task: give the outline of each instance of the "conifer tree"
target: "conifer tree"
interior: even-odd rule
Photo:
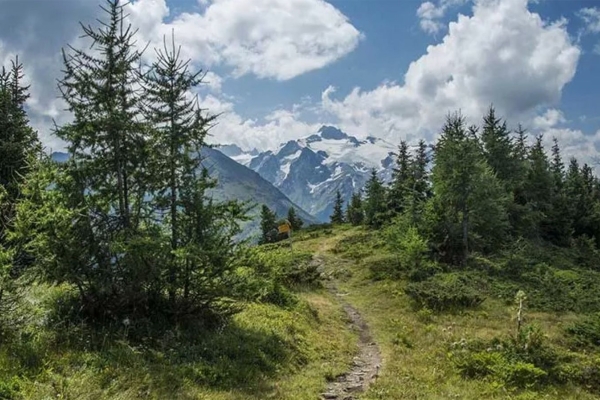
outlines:
[[[378,177],[375,169],[372,169],[370,178],[365,187],[365,200],[363,204],[365,217],[365,223],[369,226],[375,228],[381,227],[384,223],[386,211],[385,193],[385,189],[381,181]]]
[[[465,262],[471,249],[486,251],[492,246],[498,246],[504,238],[507,229],[506,214],[506,199],[503,189],[485,160],[473,129],[468,132],[465,128],[464,118],[459,114],[448,117],[441,136],[436,146],[435,163],[432,173],[435,208],[437,216],[437,240],[442,254],[448,262],[460,264]]]
[[[344,203],[341,194],[339,190],[337,190],[333,208],[333,212],[330,218],[332,224],[341,224],[345,222],[343,207]]]
[[[564,186],[565,174],[565,170],[560,151],[560,147],[556,138],[553,138],[552,157],[550,167],[553,179],[551,206],[547,216],[548,221],[546,228],[545,237],[552,242],[560,246],[569,246],[571,237],[571,229],[572,221],[569,210],[569,205]]]
[[[139,118],[139,83],[138,64],[141,54],[135,48],[135,33],[125,22],[122,4],[117,0],[107,0],[104,9],[106,17],[99,28],[82,25],[84,37],[92,43],[92,50],[88,51],[72,48],[63,52],[64,78],[59,81],[59,88],[73,118],[71,122],[57,129],[56,135],[66,143],[70,161],[58,167],[44,162],[36,175],[28,178],[29,193],[20,224],[22,236],[36,235],[30,248],[37,253],[36,260],[46,279],[56,282],[68,282],[78,288],[85,310],[102,314],[136,312],[147,309],[151,295],[161,292],[153,284],[160,273],[161,257],[153,239],[160,231],[148,214],[145,205],[148,193],[146,162],[148,158],[145,125]],[[39,190],[43,183],[51,187],[46,193]]]
[[[551,170],[549,161],[543,145],[543,137],[539,134],[530,150],[528,156],[528,161],[529,167],[526,179],[524,183],[523,194],[528,210],[527,217],[530,221],[530,227],[527,233],[529,237],[537,238],[547,238],[548,231],[551,227],[551,222],[548,217],[551,212],[554,187],[554,177]]]
[[[290,207],[288,211],[287,218],[287,219],[291,225],[291,228],[295,231],[299,230],[302,228],[303,224],[304,223],[300,217],[298,217],[296,211],[294,207]]]
[[[396,165],[393,169],[391,185],[387,193],[388,199],[387,203],[390,214],[400,214],[404,210],[406,199],[413,189],[411,185],[411,167],[412,161],[408,149],[407,141],[402,140],[398,148],[398,152],[396,160]]]
[[[215,118],[202,112],[197,98],[188,95],[202,83],[203,76],[202,70],[191,72],[190,60],[184,61],[179,57],[181,49],[176,47],[173,37],[169,47],[164,40],[164,48],[156,51],[157,59],[144,77],[143,112],[151,128],[148,143],[154,149],[161,149],[160,154],[149,154],[147,165],[148,189],[152,195],[151,210],[158,218],[163,215],[162,226],[167,227],[170,250],[167,285],[172,308],[182,311],[181,303],[175,307],[178,292],[186,306],[190,306],[191,292],[207,292],[202,288],[195,286],[191,279],[194,273],[199,275],[201,254],[209,254],[210,244],[218,240],[222,248],[216,250],[225,254],[233,245],[228,234],[237,230],[232,226],[226,231],[213,230],[206,234],[213,224],[219,224],[243,216],[241,203],[215,204],[206,197],[206,191],[216,185],[202,168],[201,149],[206,146],[205,139],[211,124]],[[226,256],[201,267],[204,274],[211,272],[217,276],[227,268]],[[205,234],[197,235],[199,229],[204,230]]]
[[[8,231],[13,228],[17,204],[21,196],[21,186],[41,148],[36,132],[29,126],[29,122],[25,109],[25,104],[29,96],[29,87],[23,84],[24,74],[22,65],[16,57],[12,62],[10,70],[3,67],[0,73],[0,314],[2,311],[1,307],[13,303],[7,300],[10,292],[10,298],[14,300],[15,279],[25,267],[31,264],[31,256],[22,250],[23,243],[8,240]]]
[[[277,217],[275,213],[269,209],[266,205],[262,205],[261,212],[261,220],[260,225],[262,234],[260,240],[259,238],[259,243],[262,244],[270,243],[274,241],[276,236],[276,221]]]
[[[40,145],[35,131],[29,125],[29,121],[25,109],[25,104],[29,96],[29,86],[23,86],[24,73],[23,66],[16,57],[9,70],[3,67],[0,73],[0,185],[5,189],[5,201],[9,204],[15,204],[19,194],[19,185],[29,169],[28,165],[31,157],[40,150]]]
[[[432,195],[430,187],[429,177],[427,171],[427,166],[429,162],[429,158],[427,154],[427,145],[424,140],[420,140],[415,155],[412,159],[409,166],[409,183],[408,185],[410,189],[406,206],[413,224],[417,225],[420,223],[424,205],[427,200]]]
[[[346,220],[354,226],[361,225],[364,219],[364,214],[362,200],[360,190],[359,192],[353,193],[351,199],[348,204],[346,212]]]
[[[493,106],[490,106],[487,114],[484,118],[484,122],[481,137],[485,158],[488,164],[501,182],[506,186],[508,190],[512,190],[515,168],[515,164],[513,144],[506,123],[497,118]]]

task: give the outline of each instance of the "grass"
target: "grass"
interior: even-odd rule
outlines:
[[[349,329],[348,320],[335,297],[319,285],[292,284],[298,301],[283,307],[268,303],[250,302],[225,325],[217,329],[176,329],[166,332],[156,342],[132,341],[123,326],[104,332],[83,326],[56,327],[49,322],[51,306],[65,288],[30,287],[25,298],[24,326],[9,344],[0,346],[0,398],[31,399],[170,399],[253,400],[266,399],[315,400],[325,389],[327,382],[349,369],[356,350],[357,335]],[[483,303],[472,309],[435,312],[417,307],[405,292],[409,274],[399,268],[399,260],[386,247],[378,235],[360,228],[326,227],[299,232],[294,238],[294,256],[288,251],[287,242],[263,247],[259,256],[265,266],[277,263],[278,274],[302,281],[297,275],[288,275],[295,265],[307,266],[310,254],[323,260],[324,275],[334,280],[345,299],[361,313],[381,351],[383,363],[378,379],[360,399],[599,399],[592,390],[576,382],[528,387],[517,389],[492,376],[475,379],[464,378],[454,363],[453,345],[508,337],[516,331],[515,311],[505,295],[520,285],[517,281],[489,276],[490,284]],[[565,354],[592,361],[599,350],[583,340],[575,347],[567,329],[583,318],[572,310],[546,311],[557,304],[545,300],[540,290],[537,299],[526,312],[526,323],[539,325],[549,344]],[[582,273],[568,261],[568,254],[562,254],[563,268],[545,268],[547,276],[578,283]],[[591,321],[578,329],[588,333]],[[395,268],[394,279],[385,278]],[[573,290],[584,290],[577,284],[572,284]],[[565,298],[575,297],[566,292]]]
[[[348,369],[356,348],[357,336],[347,329],[347,318],[335,298],[323,289],[306,289],[296,294],[299,300],[291,308],[262,303],[249,303],[225,325],[217,329],[183,328],[162,332],[160,339],[155,341],[131,340],[123,326],[98,331],[84,325],[58,326],[51,323],[52,307],[67,289],[33,285],[24,300],[28,307],[21,311],[30,315],[23,327],[14,332],[15,336],[0,347],[0,398],[29,399],[196,399],[226,400],[233,399],[316,399],[325,388],[327,381]]]
[[[360,311],[371,328],[372,333],[382,352],[383,367],[378,380],[361,399],[557,399],[595,399],[599,397],[580,386],[570,384],[525,390],[516,390],[492,379],[485,380],[465,379],[461,377],[451,361],[449,351],[451,344],[466,339],[490,340],[497,337],[507,336],[515,332],[514,308],[501,299],[488,298],[482,305],[473,310],[449,313],[434,313],[427,311],[418,311],[404,292],[406,280],[374,280],[370,265],[375,260],[394,260],[375,235],[358,228],[350,229],[346,227],[327,238],[314,238],[303,244],[303,248],[324,249],[328,274],[339,277],[340,291],[347,293],[346,299]],[[560,313],[527,311],[527,323],[539,324],[552,345],[561,346],[566,342],[564,328],[579,318],[576,314],[568,312]]]

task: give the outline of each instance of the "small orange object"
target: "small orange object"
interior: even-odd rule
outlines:
[[[291,228],[289,224],[285,223],[286,224],[279,225],[278,228],[279,233],[281,234],[290,232]]]

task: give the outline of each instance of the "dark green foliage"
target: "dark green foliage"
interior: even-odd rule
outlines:
[[[496,338],[488,342],[477,341],[471,342],[463,341],[452,345],[452,360],[463,376],[467,378],[474,378],[500,380],[510,387],[517,388],[525,388],[550,384],[558,385],[566,383],[578,383],[583,385],[591,391],[597,392],[600,387],[598,363],[595,359],[581,359],[572,353],[567,353],[551,345],[539,327],[535,326],[527,326],[515,335],[507,338]]]
[[[360,191],[356,193],[353,193],[350,201],[347,207],[346,214],[346,220],[354,226],[361,225],[364,219],[364,215],[363,204]]]
[[[448,118],[441,137],[436,145],[435,160],[432,175],[434,198],[429,222],[432,226],[435,241],[440,255],[443,260],[453,264],[464,264],[471,250],[489,251],[500,246],[506,238],[508,227],[506,208],[508,201],[506,194],[482,155],[475,128],[466,131],[463,117],[457,114]]]
[[[386,214],[385,189],[381,181],[377,176],[376,170],[372,169],[370,178],[367,183],[365,189],[365,199],[363,203],[363,207],[365,216],[365,222],[369,227],[378,228],[382,226],[385,220]]]
[[[261,223],[260,223],[262,235],[259,241],[260,244],[271,243],[275,241],[278,235],[276,221],[276,215],[264,204],[261,209]]]
[[[166,232],[157,245],[166,247],[163,241],[168,241],[169,256],[162,268],[168,270],[163,282],[158,283],[158,288],[167,288],[172,311],[179,314],[189,313],[198,308],[205,308],[214,300],[225,295],[226,289],[218,286],[225,284],[221,278],[229,273],[229,263],[235,249],[231,238],[240,231],[236,221],[244,218],[244,206],[236,202],[216,204],[206,194],[207,190],[214,188],[216,184],[202,167],[200,154],[210,125],[215,118],[202,112],[196,98],[189,99],[187,95],[202,83],[202,71],[193,72],[189,70],[189,60],[185,62],[179,59],[180,50],[176,48],[173,40],[172,47],[157,51],[157,60],[144,77],[143,111],[150,126],[149,145],[156,149],[165,149],[159,154],[150,154],[146,161],[148,192],[153,196],[147,207],[158,221],[164,215],[160,225]]]
[[[304,223],[297,215],[296,210],[292,207],[290,207],[288,211],[287,218],[290,224],[293,231],[297,231],[301,229]]]
[[[392,215],[402,213],[406,206],[405,202],[412,189],[411,180],[411,170],[412,160],[408,150],[408,145],[406,141],[401,141],[396,156],[396,164],[393,169],[392,180],[389,190],[387,192],[387,206],[388,212]]]
[[[41,148],[36,133],[30,126],[25,110],[25,105],[29,95],[29,87],[23,85],[24,74],[22,65],[16,57],[8,71],[4,66],[0,72],[0,315],[3,320],[7,310],[13,307],[16,284],[15,279],[31,261],[29,256],[23,252],[19,243],[9,241],[8,234],[14,223],[17,204],[21,195],[21,186]],[[8,321],[0,321],[0,325],[4,325]]]
[[[343,208],[344,202],[341,195],[340,190],[336,191],[336,196],[333,208],[333,212],[330,218],[332,224],[341,224],[345,222],[345,218]]]
[[[482,128],[481,139],[483,146],[483,153],[486,161],[496,176],[504,185],[510,191],[514,184],[513,182],[517,168],[517,161],[514,155],[514,145],[505,121],[496,117],[494,107],[490,106],[488,113],[484,118],[484,123]]]
[[[238,279],[236,289],[242,297],[248,300],[268,302],[283,306],[295,305],[296,300],[290,290],[300,287],[320,287],[321,273],[317,270],[318,264],[312,262],[312,257],[310,253],[296,251],[292,252],[287,245],[282,246],[278,243],[245,250],[239,254],[235,263],[237,267],[236,272]]]
[[[469,308],[473,308],[478,306],[485,300],[485,296],[480,290],[485,283],[477,277],[459,273],[450,273],[448,274],[439,274],[420,282],[412,282],[408,284],[405,289],[406,294],[414,300],[417,305],[437,311],[444,311],[448,310],[453,311]]]
[[[230,297],[231,261],[236,251],[233,238],[239,231],[238,221],[244,218],[246,207],[236,202],[214,203],[206,192],[216,184],[200,166],[199,153],[213,117],[203,115],[196,100],[189,100],[187,96],[201,81],[201,74],[188,71],[188,63],[180,61],[176,47],[157,52],[158,59],[143,77],[137,72],[141,55],[135,48],[135,31],[125,24],[123,5],[118,0],[109,0],[104,8],[107,17],[101,28],[83,27],[86,38],[92,41],[94,53],[74,49],[64,53],[65,75],[58,85],[73,117],[73,122],[57,129],[56,135],[67,143],[69,161],[59,165],[43,158],[28,176],[15,223],[15,238],[28,241],[26,249],[35,256],[41,278],[52,283],[69,283],[78,290],[82,307],[90,317],[106,321],[123,316],[142,316],[162,313],[170,318],[234,311],[226,298]]]
[[[7,202],[13,206],[19,196],[19,185],[29,170],[30,159],[41,149],[36,133],[29,125],[29,121],[25,111],[25,105],[29,95],[29,86],[23,86],[24,68],[16,57],[8,71],[4,66],[0,72],[0,186],[4,188]],[[14,212],[14,206],[9,209],[5,208],[0,216],[0,236],[9,216],[4,213]]]
[[[596,313],[588,316],[584,317],[579,321],[569,326],[565,329],[566,333],[572,336],[573,341],[576,346],[600,346],[600,313]]]
[[[420,140],[414,157],[411,160],[410,167],[409,183],[408,185],[410,189],[406,201],[406,211],[410,217],[413,224],[420,225],[423,223],[423,217],[426,201],[432,196],[430,180],[428,175],[427,168],[430,160],[427,154],[427,146],[424,140]]]

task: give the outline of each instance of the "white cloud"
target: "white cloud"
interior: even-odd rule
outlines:
[[[439,6],[430,1],[427,1],[421,4],[417,10],[417,15],[420,20],[420,26],[422,30],[429,34],[435,34],[442,30],[444,24],[440,21],[444,16],[448,9],[453,6],[464,4],[468,0],[439,0]]]
[[[256,148],[260,150],[275,149],[278,145],[287,141],[312,134],[319,128],[321,124],[310,124],[302,121],[300,115],[304,106],[296,104],[291,110],[280,109],[271,113],[264,118],[264,123],[251,119],[245,119],[235,112],[233,103],[211,95],[201,98],[201,106],[213,114],[221,114],[217,121],[217,125],[211,128],[209,142],[223,144],[234,143],[245,149]]]
[[[223,78],[215,73],[211,71],[207,71],[205,75],[203,80],[203,84],[204,84],[208,87],[211,92],[216,93],[221,93],[222,87]]]
[[[538,129],[548,129],[554,127],[558,124],[566,122],[564,115],[562,111],[557,109],[551,108],[541,115],[534,117],[533,122],[533,126]]]
[[[574,76],[581,51],[571,42],[563,20],[549,24],[527,9],[527,0],[478,0],[473,7],[473,16],[459,15],[457,21],[450,23],[448,33],[439,44],[427,47],[427,53],[409,65],[403,84],[385,83],[369,92],[356,88],[342,100],[332,99],[332,87],[323,92],[322,101],[324,109],[337,116],[346,130],[386,137],[394,141],[412,134],[431,137],[439,131],[448,113],[460,109],[469,120],[477,123],[492,102],[499,113],[512,121],[522,121],[532,117],[538,109],[558,103],[563,88]]]
[[[323,68],[354,50],[363,36],[339,10],[323,0],[216,0],[206,3],[202,13],[182,13],[165,23],[170,12],[164,0],[137,0],[130,4],[130,17],[135,26],[139,26],[142,37],[153,44],[162,44],[163,37],[175,33],[176,41],[182,45],[183,55],[205,66],[225,65],[232,68],[235,76],[253,74],[260,78],[273,78],[279,80],[287,80],[310,71]]]
[[[591,33],[600,33],[600,8],[594,7],[590,8],[584,8],[580,10],[577,14],[583,21],[585,25],[586,32]]]

